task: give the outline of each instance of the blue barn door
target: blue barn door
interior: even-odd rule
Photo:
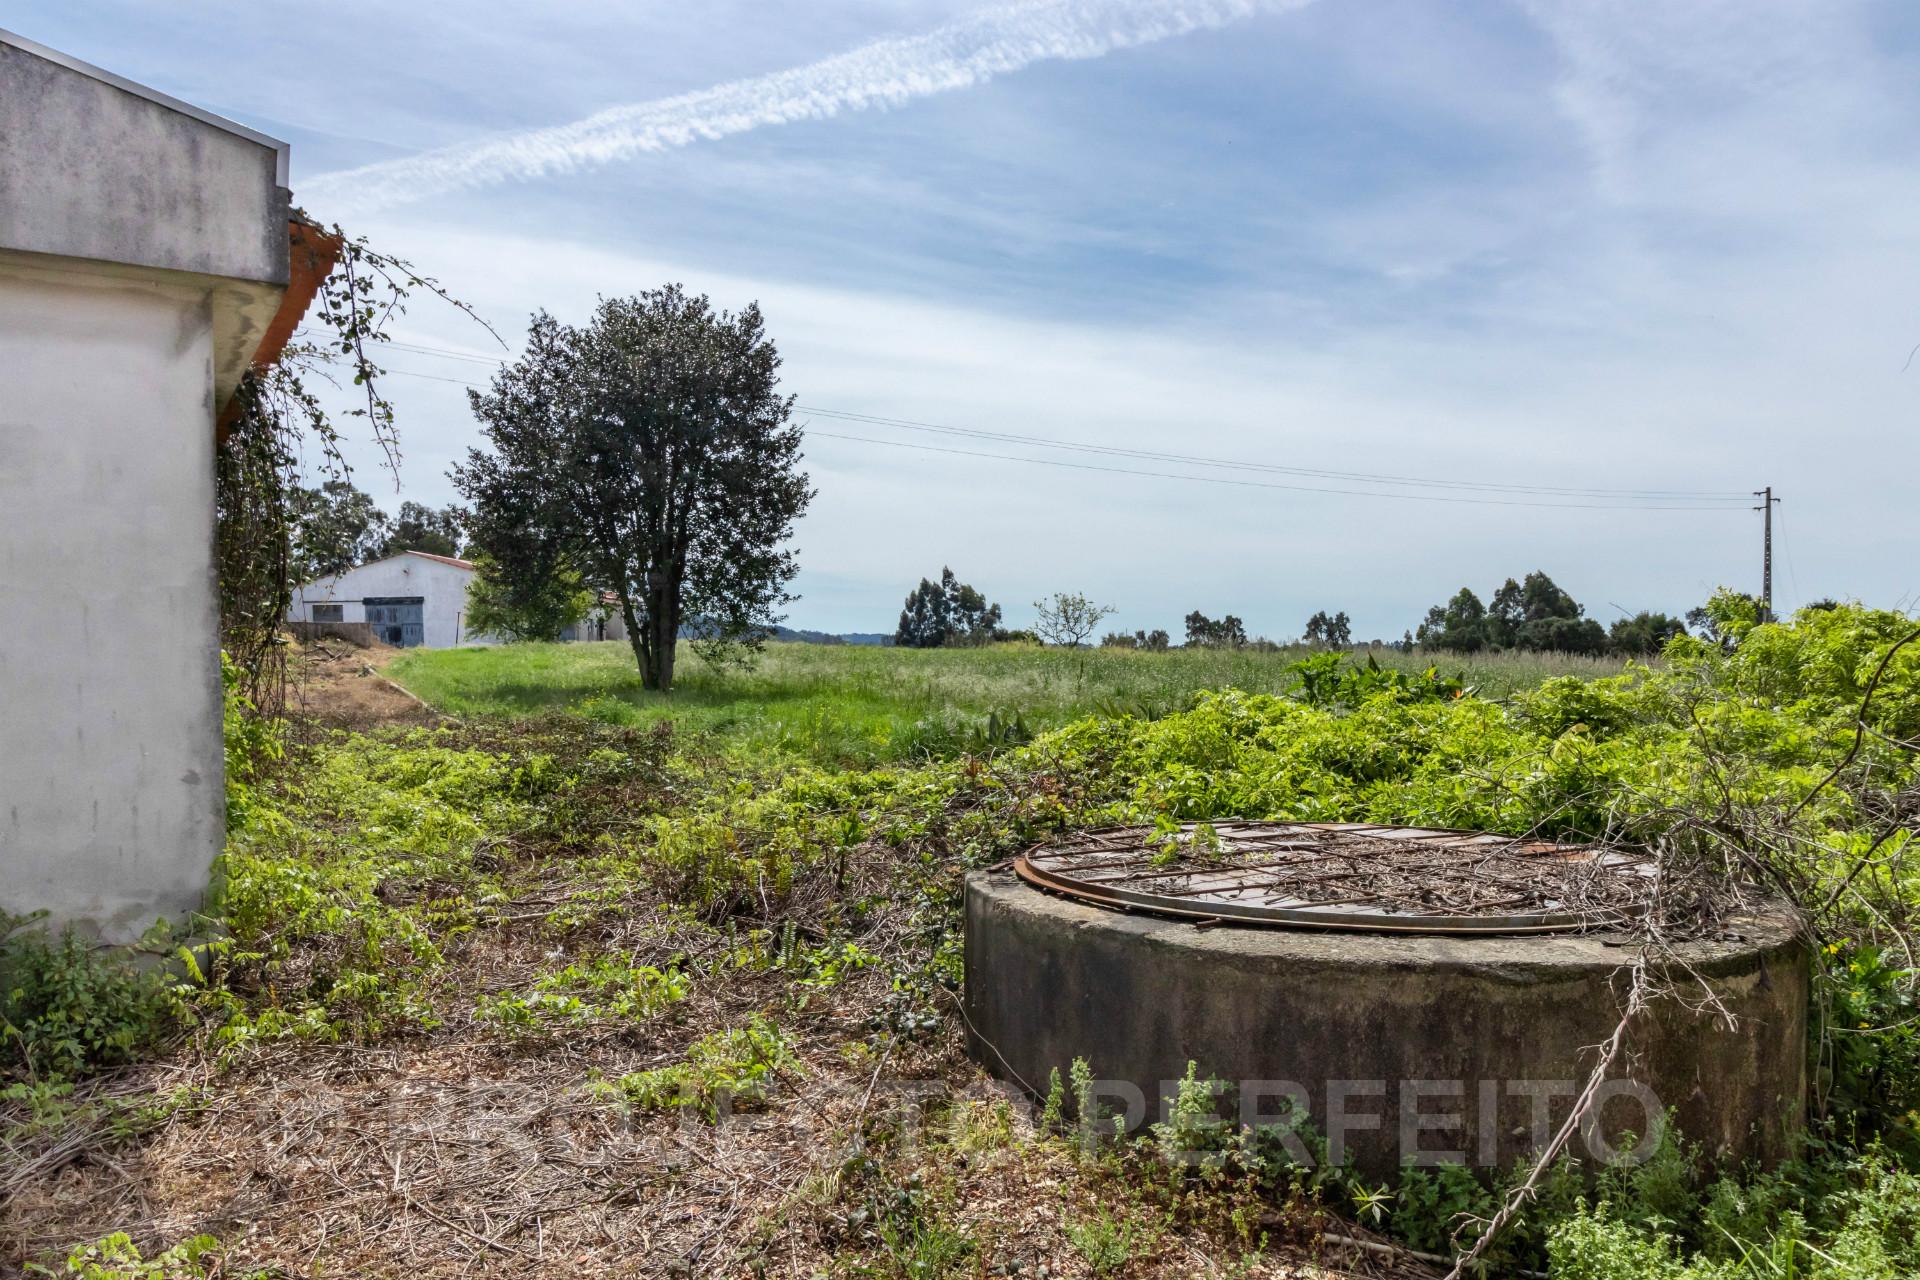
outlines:
[[[404,598],[367,598],[364,602],[366,620],[377,640],[398,647],[416,647],[424,644],[424,597]]]

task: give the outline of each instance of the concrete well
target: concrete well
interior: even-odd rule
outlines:
[[[966,883],[966,1003],[972,1053],[994,1073],[1037,1093],[1077,1057],[1086,1058],[1112,1113],[1126,1107],[1132,1128],[1159,1119],[1188,1064],[1233,1086],[1225,1101],[1245,1124],[1273,1120],[1295,1099],[1334,1149],[1370,1177],[1392,1177],[1405,1163],[1506,1165],[1529,1154],[1561,1125],[1619,1016],[1632,947],[1602,935],[1470,937],[1215,926],[1109,909],[1047,893],[1006,872],[979,872]],[[1675,957],[1692,970],[1675,985],[1712,992],[1737,1026],[1663,999],[1636,1022],[1595,1123],[1573,1149],[1588,1157],[1646,1150],[1625,1135],[1645,1135],[1669,1107],[1682,1134],[1719,1160],[1775,1162],[1790,1153],[1804,1113],[1808,959],[1791,914],[1781,911],[1733,920],[1720,940],[1682,944]]]

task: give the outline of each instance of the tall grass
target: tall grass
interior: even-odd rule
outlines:
[[[611,723],[643,726],[667,719],[686,729],[714,732],[745,746],[788,750],[827,764],[865,764],[982,746],[990,719],[1035,733],[1096,712],[1155,716],[1186,707],[1196,691],[1232,687],[1258,692],[1285,692],[1298,684],[1289,667],[1309,650],[1059,650],[1020,645],[928,650],[790,643],[772,645],[750,670],[714,670],[684,650],[672,694],[645,692],[626,644],[611,642],[411,651],[394,661],[388,673],[435,707],[459,715],[522,715],[560,709]],[[1446,674],[1460,673],[1485,696],[1499,697],[1559,674],[1606,675],[1622,670],[1621,661],[1532,653],[1441,657],[1382,650],[1373,655],[1382,664],[1417,672],[1434,663]]]

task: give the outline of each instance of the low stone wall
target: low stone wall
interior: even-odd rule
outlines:
[[[994,1073],[1038,1093],[1077,1057],[1086,1059],[1112,1112],[1127,1111],[1130,1128],[1159,1119],[1188,1063],[1234,1087],[1223,1105],[1243,1123],[1269,1122],[1296,1100],[1334,1147],[1370,1177],[1391,1178],[1408,1162],[1507,1165],[1528,1155],[1560,1126],[1620,1015],[1632,949],[1600,935],[1476,938],[1203,926],[1167,918],[1123,913],[1053,896],[1001,872],[971,874],[966,889],[966,1004],[972,1053]],[[1782,912],[1735,922],[1726,940],[1685,944],[1677,953],[1696,1004],[1705,986],[1738,1025],[1665,999],[1635,1025],[1596,1120],[1575,1151],[1598,1158],[1646,1149],[1627,1135],[1645,1135],[1672,1108],[1682,1135],[1721,1160],[1775,1162],[1790,1154],[1804,1115],[1809,961],[1793,917]]]

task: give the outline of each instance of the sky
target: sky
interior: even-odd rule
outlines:
[[[295,202],[431,273],[496,326],[508,349],[449,308],[421,301],[398,325],[388,365],[404,451],[397,476],[358,446],[355,479],[384,505],[455,500],[446,469],[482,440],[464,397],[521,344],[533,311],[584,322],[597,299],[678,281],[728,310],[759,301],[807,430],[806,467],[819,493],[799,527],[794,627],[890,631],[906,592],[948,564],[1024,624],[1041,596],[1075,590],[1115,608],[1112,627],[1179,630],[1186,612],[1237,613],[1252,633],[1292,638],[1315,610],[1348,611],[1357,638],[1395,638],[1451,593],[1544,569],[1604,622],[1641,608],[1681,612],[1722,584],[1759,589],[1762,523],[1750,491],[1775,487],[1775,605],[1829,596],[1911,608],[1920,598],[1913,497],[1920,450],[1920,9],[1903,2],[1492,0],[901,0],[383,4],[338,0],[325,17],[275,1],[15,0],[3,21],[17,32],[290,141]]]

